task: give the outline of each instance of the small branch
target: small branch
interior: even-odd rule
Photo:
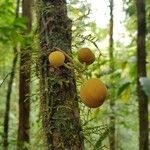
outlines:
[[[65,63],[65,68],[66,66],[69,70],[69,67],[71,69],[75,69],[78,73],[82,81],[84,81],[81,70],[76,66],[73,60],[67,53],[60,49],[56,47],[52,48],[61,52],[65,55],[66,59],[67,57],[71,63],[70,66],[66,64]]]
[[[11,73],[11,72],[7,74],[1,83],[0,86],[1,87],[7,78]]]
[[[87,10],[89,11],[85,14],[81,16],[72,22],[75,22],[82,19],[87,17],[90,13],[90,9]]]
[[[59,48],[55,47],[52,49],[57,50],[61,52],[68,58],[71,63],[73,63],[73,61],[71,57],[65,52]]]

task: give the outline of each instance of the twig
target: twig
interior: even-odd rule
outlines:
[[[70,68],[71,67],[73,70],[73,68],[78,72],[80,77],[82,81],[84,81],[83,77],[79,68],[77,68],[72,58],[64,51],[56,47],[52,48],[56,50],[57,50],[63,53],[66,57],[67,58],[68,58],[72,65],[73,66],[70,66],[70,67],[66,64],[65,66]]]
[[[11,73],[11,72],[7,74],[1,83],[0,86],[1,87],[7,78]]]
[[[89,11],[85,14],[81,16],[72,22],[75,22],[83,18],[87,17],[90,13],[90,9],[87,10]]]

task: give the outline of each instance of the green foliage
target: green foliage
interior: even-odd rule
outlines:
[[[124,90],[128,88],[128,86],[132,83],[128,81],[127,81],[124,83],[119,87],[117,95],[120,95]]]
[[[106,138],[107,136],[108,138],[108,134],[109,135],[111,131],[111,127],[109,127],[105,129],[103,133],[100,134],[99,138],[94,146],[94,149],[92,150],[101,150],[103,146],[102,147],[102,143]]]
[[[126,11],[126,15],[129,17],[133,16],[134,14],[135,16],[136,10],[136,2],[132,0],[123,0],[124,4],[124,10]]]
[[[9,43],[11,45],[12,45],[16,46],[17,44],[18,43],[22,41],[22,36],[21,34],[23,29],[24,31],[26,27],[25,24],[26,22],[24,18],[18,17],[20,18],[16,18],[14,9],[15,7],[14,8],[14,3],[10,1],[6,1],[1,3],[0,4],[0,9],[1,7],[0,14],[0,42],[4,44]]]

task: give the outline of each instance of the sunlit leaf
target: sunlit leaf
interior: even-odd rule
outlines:
[[[127,103],[129,100],[130,93],[129,90],[125,90],[121,95],[122,98],[125,103]]]

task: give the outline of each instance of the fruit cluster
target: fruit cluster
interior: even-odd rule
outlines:
[[[105,85],[100,79],[96,78],[91,78],[83,83],[80,89],[80,93],[81,101],[87,106],[91,108],[96,108],[102,105],[106,98],[107,94],[107,89]],[[92,64],[95,60],[95,56],[93,52],[88,48],[81,48],[78,52],[78,59],[80,63],[88,65]],[[50,53],[48,58],[51,65],[55,67],[59,67],[63,65],[64,65],[65,57],[65,53],[63,51],[59,50],[55,51]]]

